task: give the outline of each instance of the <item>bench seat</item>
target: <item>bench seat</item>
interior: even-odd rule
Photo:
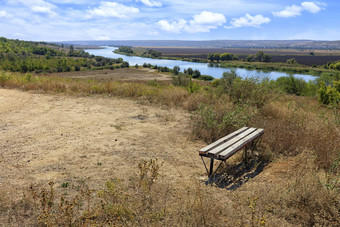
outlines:
[[[211,158],[211,168],[210,174],[208,171],[208,175],[211,175],[213,160],[216,159],[224,161],[232,156],[237,152],[243,148],[246,148],[251,144],[255,144],[253,143],[264,134],[264,129],[261,129],[244,127],[218,140],[199,150],[199,156],[204,157]],[[245,150],[245,160],[246,158],[246,149]]]

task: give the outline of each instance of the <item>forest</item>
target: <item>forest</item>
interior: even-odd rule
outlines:
[[[129,66],[127,62],[123,62],[123,59],[112,59],[99,56],[90,55],[83,50],[78,50],[74,49],[73,45],[70,45],[69,49],[53,44],[48,44],[44,42],[31,42],[8,39],[0,36],[0,69],[7,71],[27,73],[26,72],[44,73],[63,72],[76,71],[94,69],[112,69],[122,67],[127,67]]]

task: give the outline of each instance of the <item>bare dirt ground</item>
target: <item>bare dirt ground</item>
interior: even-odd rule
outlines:
[[[46,76],[50,76],[63,77],[77,79],[93,79],[107,81],[134,81],[132,82],[145,81],[153,80],[162,81],[167,81],[171,80],[171,76],[168,74],[160,73],[156,70],[154,70],[147,68],[120,68],[112,70],[99,70],[77,71],[67,72],[46,74]]]
[[[189,119],[188,113],[178,110],[142,105],[135,101],[105,97],[70,97],[59,95],[52,95],[34,94],[13,90],[0,89],[0,147],[1,151],[0,162],[0,187],[9,186],[19,189],[28,186],[32,183],[46,184],[52,180],[58,183],[67,182],[76,179],[85,179],[99,185],[110,178],[126,178],[135,176],[138,172],[137,165],[142,160],[156,159],[163,163],[162,172],[166,178],[174,183],[188,179],[194,175],[204,175],[204,170],[196,151],[205,144],[202,142],[192,141],[189,137],[188,127]]]

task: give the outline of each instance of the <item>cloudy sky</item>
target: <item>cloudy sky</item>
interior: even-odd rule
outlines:
[[[280,1],[276,0],[197,0],[193,1],[185,0],[113,0],[106,1],[86,0],[0,0],[0,36],[25,40],[64,41],[69,40],[145,40],[149,39],[160,40],[174,39],[179,40],[204,40],[223,39],[260,40],[269,39],[273,40],[292,39],[340,40],[340,0],[305,1],[291,0]]]

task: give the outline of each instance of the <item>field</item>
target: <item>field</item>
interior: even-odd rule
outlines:
[[[142,47],[155,50],[161,52],[163,57],[190,58],[199,58],[206,59],[209,53],[231,53],[235,55],[239,56],[239,58],[244,59],[251,54],[255,54],[261,50],[266,54],[272,55],[272,62],[285,62],[291,58],[295,58],[299,64],[311,66],[314,64],[318,65],[322,65],[327,63],[327,62],[340,60],[340,50],[313,50],[314,56],[309,55],[310,50],[284,49],[257,49],[235,48],[195,48],[175,47],[171,48],[167,47]]]
[[[309,226],[316,225],[339,226],[339,184],[337,179],[339,171],[339,122],[337,110],[322,105],[313,97],[298,97],[281,93],[269,94],[261,87],[260,93],[268,96],[264,103],[258,102],[259,96],[255,94],[249,105],[244,106],[233,102],[232,96],[216,96],[211,87],[204,87],[192,93],[186,88],[159,84],[152,79],[169,77],[157,73],[140,71],[149,75],[145,79],[135,76],[139,71],[131,68],[108,71],[92,71],[54,74],[50,76],[45,76],[9,73],[2,77],[0,93],[0,139],[1,143],[0,170],[0,222],[4,226],[112,226],[116,225],[139,226]],[[233,123],[223,133],[245,124],[266,129],[263,139],[257,149],[252,152],[248,169],[243,165],[241,153],[231,158],[214,179],[209,181],[197,151],[206,145],[206,141],[214,137],[222,124],[216,122],[221,115],[229,117],[222,122]],[[248,91],[256,92],[253,88],[234,85],[246,96]],[[114,81],[117,77],[116,72],[127,77],[124,82]],[[212,130],[205,123],[212,117]],[[126,82],[138,79],[144,83]]]

